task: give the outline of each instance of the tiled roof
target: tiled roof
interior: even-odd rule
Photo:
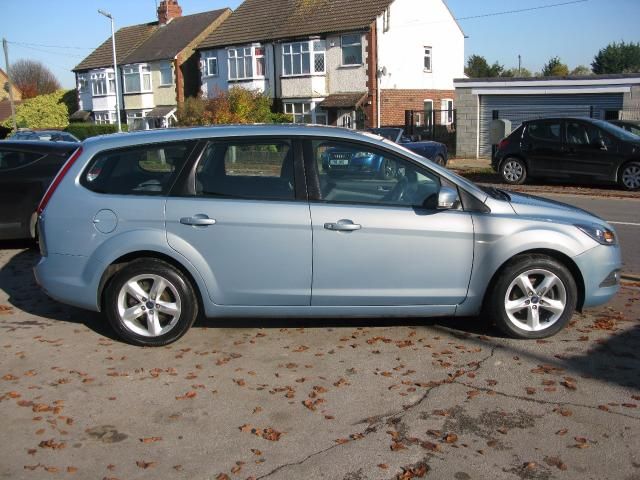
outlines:
[[[161,60],[172,59],[199,35],[210,25],[231,9],[226,8],[207,12],[175,18],[165,26],[158,27],[152,35],[125,57],[118,60],[120,64],[140,63]]]
[[[356,92],[354,93],[346,93],[332,94],[325,98],[319,105],[321,108],[350,108],[359,107],[368,97],[368,92]]]
[[[224,23],[198,46],[199,49],[307,36],[309,35],[366,29],[394,0],[245,0]]]
[[[136,25],[119,29],[116,33],[116,53],[119,65],[123,58],[127,56],[152,35],[158,27],[157,22],[150,22],[152,23]],[[112,45],[111,37],[110,37],[72,70],[75,71],[80,71],[113,66]]]

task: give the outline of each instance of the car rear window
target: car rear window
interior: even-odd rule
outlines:
[[[176,142],[172,143],[139,146],[102,152],[95,156],[83,173],[81,180],[81,184],[90,190],[98,193],[128,195],[166,195],[177,176],[186,162],[196,142]]]
[[[39,153],[8,150],[0,150],[0,170],[8,170],[23,167],[35,162],[44,156],[43,154]]]

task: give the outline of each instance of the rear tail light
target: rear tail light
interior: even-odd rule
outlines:
[[[509,144],[509,140],[506,138],[499,143],[498,148],[500,150],[506,149],[506,146],[507,148]]]
[[[41,215],[54,193],[58,186],[61,182],[66,174],[70,169],[78,158],[79,158],[83,150],[80,146],[67,161],[60,170],[48,188],[40,202],[38,206],[37,213],[39,215]]]

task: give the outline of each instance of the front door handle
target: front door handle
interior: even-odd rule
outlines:
[[[191,217],[184,217],[180,219],[180,223],[184,225],[195,226],[210,226],[216,224],[216,220],[210,218],[205,214],[198,214]]]
[[[350,232],[359,230],[363,227],[358,224],[354,224],[353,221],[344,219],[339,221],[336,223],[325,223],[324,228],[328,230],[335,231]]]

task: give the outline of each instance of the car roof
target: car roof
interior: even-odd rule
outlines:
[[[53,152],[66,152],[74,150],[78,148],[79,144],[75,142],[68,142],[64,141],[54,142],[45,142],[37,140],[16,140],[8,139],[0,142],[0,149],[4,149],[6,148],[14,150],[44,152],[42,153]]]
[[[587,117],[576,116],[572,117],[548,117],[526,120],[521,123],[531,123],[541,121],[574,121],[576,120],[581,121],[585,121],[590,122],[599,121],[600,119],[593,118]]]
[[[359,132],[344,128],[312,125],[274,124],[262,125],[226,125],[202,127],[173,128],[104,135],[90,138],[84,141],[84,147],[93,149],[114,148],[160,142],[194,140],[221,137],[266,136],[297,136],[328,137],[347,140],[382,140],[382,137],[375,136],[369,133]]]

